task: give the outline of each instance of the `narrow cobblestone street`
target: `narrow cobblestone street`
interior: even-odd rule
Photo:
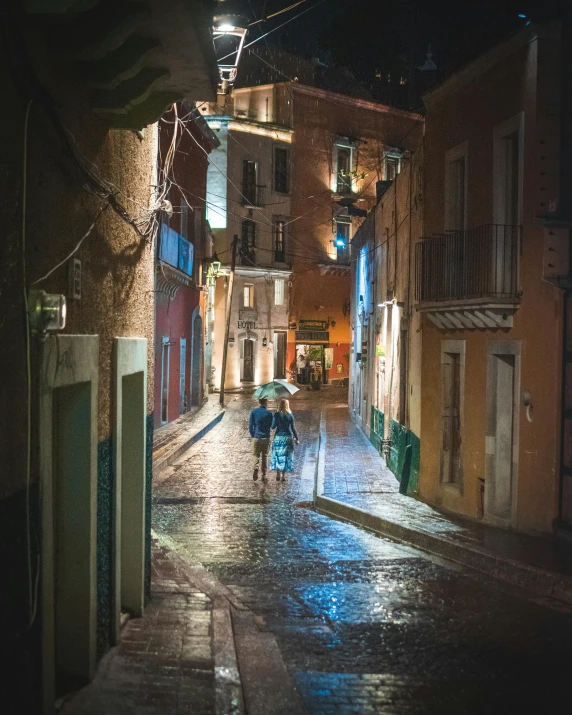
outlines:
[[[572,611],[566,607],[546,607],[525,598],[523,594],[461,567],[320,515],[296,504],[306,496],[304,459],[310,456],[319,428],[321,410],[325,410],[328,423],[328,472],[336,471],[337,487],[327,475],[331,489],[357,489],[369,467],[358,440],[343,462],[336,457],[336,432],[347,430],[346,393],[338,388],[317,396],[301,391],[292,401],[301,438],[295,471],[286,484],[277,484],[272,473],[267,484],[253,481],[246,421],[253,402],[230,396],[227,413],[221,423],[162,474],[154,493],[153,529],[169,537],[179,553],[200,563],[230,589],[239,601],[253,611],[263,629],[276,637],[283,659],[309,713],[324,714],[361,713],[469,713],[544,712],[562,701],[570,671],[572,648]],[[371,472],[367,489],[385,489]]]

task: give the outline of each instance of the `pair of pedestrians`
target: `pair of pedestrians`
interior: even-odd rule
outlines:
[[[272,428],[276,430],[271,449],[270,458],[270,470],[276,470],[276,481],[285,481],[285,472],[293,472],[293,454],[294,444],[299,444],[298,436],[296,431],[294,418],[287,399],[281,399],[277,411],[273,414],[267,407],[267,399],[263,398],[259,400],[259,406],[251,411],[249,423],[249,431],[253,441],[253,456],[254,462],[253,479],[257,481],[260,470],[262,481],[266,482],[267,463],[270,444],[270,436]]]

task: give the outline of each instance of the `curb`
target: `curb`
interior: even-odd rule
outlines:
[[[212,649],[214,660],[215,682],[215,715],[298,715],[304,715],[305,711],[298,691],[286,668],[275,636],[259,628],[255,613],[241,602],[225,585],[199,563],[190,561],[181,553],[175,541],[167,534],[153,531],[153,536],[161,546],[166,547],[168,558],[176,561],[180,571],[192,585],[210,598],[212,602]]]
[[[471,568],[497,579],[519,587],[535,594],[572,604],[572,578],[551,572],[507,558],[500,557],[486,550],[473,546],[455,544],[437,534],[416,530],[388,520],[359,508],[326,496],[316,496],[314,504],[318,512],[336,519],[349,522],[383,536],[391,538]]]
[[[325,418],[323,410],[320,414],[320,424],[317,448],[317,458],[316,463],[313,496],[314,503],[316,503],[318,496],[324,490],[325,470],[325,451],[327,439],[325,420]]]
[[[224,418],[225,411],[223,410],[204,426],[199,430],[191,435],[181,443],[179,443],[172,449],[165,454],[153,460],[153,470],[155,474],[160,472],[163,469],[173,463],[176,459],[210,431],[217,424]]]
[[[220,596],[213,599],[212,624],[212,638],[215,667],[215,715],[245,715],[245,709],[242,682],[238,664],[236,646],[231,616],[230,605],[227,599]]]

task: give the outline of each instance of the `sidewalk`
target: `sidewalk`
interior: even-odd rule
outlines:
[[[56,703],[56,711],[66,715],[234,715],[302,715],[303,709],[298,693],[287,672],[274,636],[266,632],[253,613],[238,598],[204,567],[180,553],[176,543],[165,533],[152,533],[152,580],[151,597],[142,617],[128,620],[122,631],[119,644],[109,650],[98,664],[94,680],[85,687]],[[158,463],[166,467],[209,431],[226,413],[218,405],[218,395],[213,395],[202,409],[195,410],[157,432],[154,441],[154,473]],[[158,482],[169,477],[171,469],[164,469]]]
[[[155,715],[193,713],[197,715],[211,715],[215,710],[215,668],[212,644],[212,600],[192,585],[176,560],[154,540],[152,562],[152,597],[143,617],[129,620],[123,631],[120,644],[108,652],[99,664],[95,679],[59,710],[65,715],[132,715]]]
[[[318,511],[356,524],[386,536],[397,539],[473,568],[544,597],[549,597],[572,603],[572,545],[551,538],[512,532],[443,513],[423,503],[399,493],[399,484],[375,448],[351,420],[346,408],[337,407],[324,410],[325,435],[326,443],[320,451],[324,462],[323,492],[315,498]]]
[[[225,410],[219,406],[219,394],[211,394],[205,404],[201,407],[196,407],[178,419],[154,431],[153,446],[153,466],[155,475],[174,461],[185,451],[223,418]]]

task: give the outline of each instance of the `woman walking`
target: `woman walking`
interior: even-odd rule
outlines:
[[[270,465],[270,469],[276,470],[276,481],[285,481],[285,472],[293,472],[293,454],[294,444],[299,444],[298,436],[296,431],[294,417],[290,409],[289,402],[287,399],[281,399],[277,411],[273,416],[272,429],[276,430],[272,446]]]

